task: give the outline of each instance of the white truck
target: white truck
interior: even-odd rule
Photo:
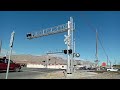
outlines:
[[[112,67],[113,68],[108,68],[107,71],[118,71],[118,69],[116,69]]]

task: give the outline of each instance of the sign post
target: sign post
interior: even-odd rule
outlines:
[[[6,75],[6,80],[8,77],[8,75],[10,63],[10,57],[12,53],[12,50],[14,39],[15,32],[13,31],[11,34],[10,45],[10,49],[9,58],[8,62]]]
[[[2,52],[2,40],[0,40],[0,55]]]

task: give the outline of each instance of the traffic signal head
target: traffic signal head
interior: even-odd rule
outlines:
[[[67,50],[64,50],[64,54],[67,54]]]
[[[64,54],[67,54],[67,51],[68,51],[69,54],[72,54],[72,49],[70,49],[68,50],[64,50]]]
[[[67,51],[70,53],[68,54],[72,54],[72,49],[71,49]]]
[[[32,36],[31,33],[26,34],[27,37],[31,37]]]

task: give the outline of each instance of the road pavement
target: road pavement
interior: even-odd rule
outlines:
[[[71,75],[65,74],[67,73],[60,69],[55,69],[39,68],[28,68],[24,67],[21,72],[9,72],[8,77],[8,79],[120,79],[120,72],[98,72],[100,73],[96,72],[92,71],[92,72],[88,70],[77,70],[73,73]],[[7,72],[0,72],[0,79],[5,79],[6,73]]]
[[[8,75],[8,79],[39,79],[44,76],[48,73],[59,71],[63,71],[59,69],[54,69],[40,68],[24,68],[26,67],[22,68],[23,69],[19,72],[9,72]],[[6,75],[6,72],[0,72],[0,79],[5,79]]]

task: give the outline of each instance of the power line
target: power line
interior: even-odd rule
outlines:
[[[85,22],[91,29],[92,30],[94,31],[92,32],[96,32],[96,28],[92,25],[91,25],[89,20],[83,17],[86,15],[82,15],[81,13],[81,15],[83,18]]]
[[[98,39],[103,50],[106,56],[108,56],[105,50],[99,37],[98,35]]]
[[[91,29],[92,30],[95,32],[96,32],[96,28],[92,25],[91,25],[90,21],[89,21],[85,18],[83,18],[86,23]],[[99,37],[100,36],[96,36],[98,37],[98,41],[99,41],[102,48],[107,58],[108,61],[108,55],[105,50],[105,48],[104,48],[102,43]],[[83,16],[82,13],[81,15]],[[109,61],[111,64],[110,60]]]

